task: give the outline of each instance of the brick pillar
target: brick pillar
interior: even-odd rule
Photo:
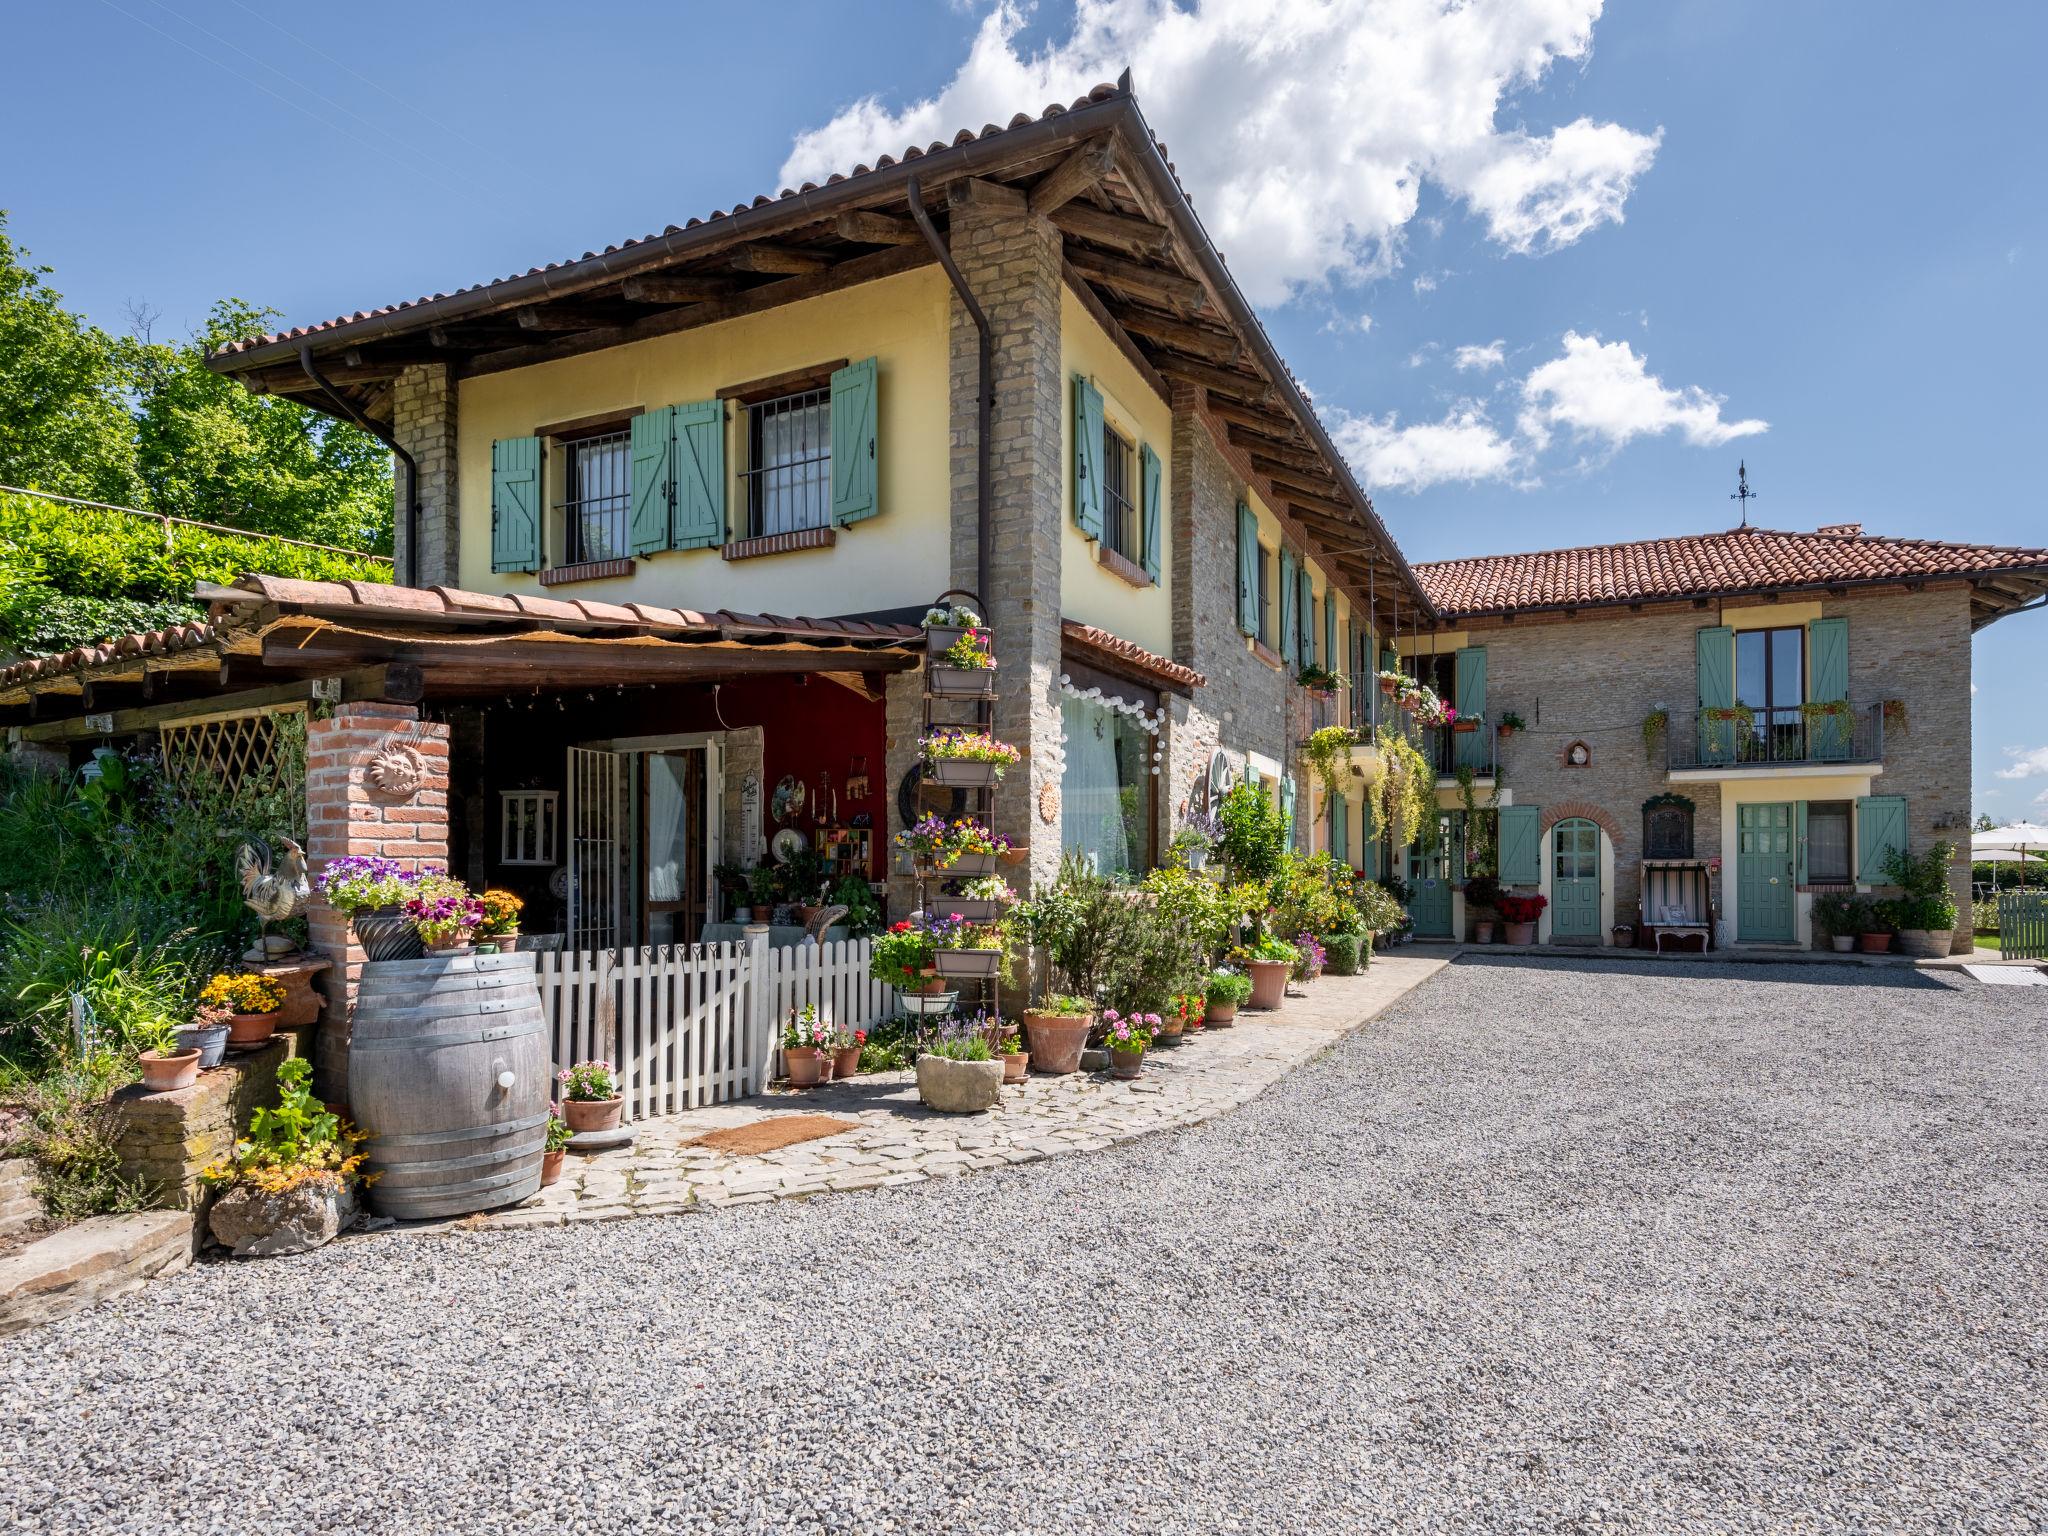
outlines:
[[[393,384],[392,434],[417,460],[419,473],[420,553],[417,585],[459,585],[459,559],[456,444],[456,392],[446,364],[431,363],[408,366]],[[397,581],[405,581],[408,539],[403,466],[394,462],[395,569]]]
[[[331,860],[346,855],[385,855],[414,870],[449,866],[448,728],[443,724],[421,721],[414,706],[363,702],[339,705],[328,718],[309,720],[307,746],[308,862],[314,876]],[[325,997],[313,1056],[318,1094],[330,1102],[346,1102],[349,1018],[364,960],[345,915],[314,895],[308,910],[311,948],[336,962],[318,981]]]
[[[1057,873],[1060,828],[1039,818],[1040,795],[1048,784],[1056,797],[1060,779],[1060,519],[1065,384],[1060,372],[1061,235],[1044,217],[1030,215],[1021,192],[971,179],[949,190],[952,254],[992,323],[994,359],[991,467],[992,591],[981,594],[996,632],[999,662],[995,734],[1026,753],[996,792],[996,829],[1033,850],[1026,871],[1027,888]],[[976,580],[978,331],[957,297],[951,305],[952,568],[956,585],[971,588]]]

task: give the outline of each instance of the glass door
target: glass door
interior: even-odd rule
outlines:
[[[707,914],[705,783],[705,753],[700,747],[637,754],[639,786],[638,929],[640,943],[658,945],[698,942]]]

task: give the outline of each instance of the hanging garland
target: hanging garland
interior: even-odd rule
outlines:
[[[1058,679],[1059,690],[1063,696],[1095,704],[1128,718],[1156,740],[1150,756],[1150,774],[1155,777],[1162,775],[1163,750],[1156,744],[1160,729],[1167,719],[1168,710],[1163,703],[1156,711],[1149,710],[1143,703],[1126,700],[1119,695],[1107,693],[1099,686],[1083,689],[1076,686],[1069,674],[1061,673]],[[1060,752],[1060,766],[1064,769],[1064,740]]]
[[[1325,815],[1346,790],[1345,778],[1352,761],[1352,747],[1357,737],[1349,727],[1329,726],[1315,731],[1302,743],[1302,757],[1315,775],[1325,794]]]
[[[1374,735],[1382,766],[1381,778],[1370,797],[1374,838],[1392,849],[1406,848],[1427,827],[1433,827],[1434,771],[1415,745],[1403,733],[1383,724]],[[1433,836],[1427,846],[1435,846]]]

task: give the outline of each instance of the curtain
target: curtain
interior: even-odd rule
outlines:
[[[1117,715],[1096,701],[1066,696],[1062,698],[1064,765],[1062,780],[1062,852],[1080,852],[1096,872],[1103,874],[1128,872],[1132,862],[1122,813],[1117,756]]]
[[[654,902],[670,902],[683,900],[683,864],[686,854],[683,826],[685,811],[682,758],[651,753],[647,757],[647,806],[648,828],[647,900]]]

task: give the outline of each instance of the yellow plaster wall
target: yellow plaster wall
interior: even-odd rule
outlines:
[[[601,351],[461,381],[458,402],[461,585],[480,591],[541,590],[534,574],[494,574],[490,567],[490,465],[493,440],[531,435],[536,428],[606,413],[710,399],[721,389],[843,358],[878,360],[879,515],[838,531],[836,546],[727,563],[716,549],[664,552],[640,558],[632,576],[554,588],[557,596],[821,616],[923,604],[950,584],[949,290],[940,269],[928,267],[763,312]],[[743,506],[733,473],[741,462],[738,421],[728,419],[727,441],[729,529]]]
[[[1721,809],[1721,916],[1731,920],[1731,935],[1740,930],[1735,906],[1739,898],[1739,808],[1741,804],[1846,801],[1852,804],[1850,833],[1852,860],[1857,846],[1854,801],[1873,793],[1873,776],[1866,772],[1809,777],[1768,775],[1727,779],[1720,783]],[[1795,891],[1793,905],[1795,922],[1794,943],[1803,948],[1813,945],[1812,893]],[[1868,892],[1869,884],[1857,888]]]
[[[1165,657],[1173,654],[1171,593],[1176,574],[1172,567],[1169,520],[1172,501],[1171,410],[1088,313],[1071,289],[1063,286],[1061,317],[1061,520],[1061,616],[1103,628]],[[1149,445],[1161,462],[1161,573],[1158,585],[1135,587],[1097,562],[1097,542],[1083,536],[1073,521],[1073,380],[1076,373],[1089,376],[1103,395],[1106,418],[1133,442]]]
[[[1801,627],[1823,616],[1823,606],[1820,601],[1791,603],[1787,602],[1736,607],[1721,606],[1719,623],[1734,630]]]

